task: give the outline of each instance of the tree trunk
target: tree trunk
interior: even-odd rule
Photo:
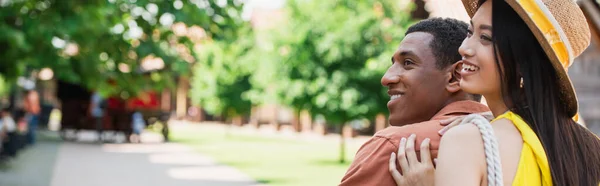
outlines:
[[[177,86],[176,93],[176,114],[177,118],[184,119],[186,119],[187,111],[187,94],[189,90],[189,82],[187,77],[180,76],[179,79]]]
[[[231,122],[226,124],[227,126],[226,125],[225,136],[226,138],[230,138],[231,136],[231,132],[233,127],[233,123],[232,124]]]
[[[236,126],[242,126],[243,124],[243,120],[242,116],[236,116],[232,118],[232,124]]]
[[[291,123],[293,127],[295,132],[301,132],[302,130],[302,126],[300,120],[300,110],[293,109],[293,117],[291,121]]]
[[[346,151],[346,146],[344,130],[345,123],[339,125],[340,137],[340,155],[339,160],[341,164],[345,163]]]
[[[231,121],[229,118],[229,116],[221,115],[222,119],[221,119],[224,124],[225,122],[226,127],[225,132],[225,136],[226,138],[230,138],[231,136],[231,132],[233,128],[234,123],[232,119]]]
[[[314,130],[312,124],[312,118],[310,114],[307,110],[302,110],[300,113],[300,121],[302,128],[302,132],[310,132]]]

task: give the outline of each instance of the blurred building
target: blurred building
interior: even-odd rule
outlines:
[[[575,62],[569,70],[569,74],[571,77],[578,96],[580,113],[584,121],[588,128],[598,135],[600,135],[600,5],[598,0],[580,0],[578,2],[588,20],[588,24],[592,33],[591,45],[586,49],[582,55],[575,59]]]

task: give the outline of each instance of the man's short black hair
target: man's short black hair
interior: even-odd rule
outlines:
[[[415,32],[424,32],[433,35],[433,39],[429,44],[436,59],[436,65],[439,69],[443,69],[461,60],[461,56],[458,52],[458,49],[467,35],[468,29],[468,24],[460,20],[449,18],[429,18],[421,21],[409,27],[405,35]]]
[[[462,58],[458,51],[459,48],[463,41],[467,36],[468,28],[468,24],[459,20],[451,18],[429,18],[421,21],[409,27],[405,35],[415,32],[424,32],[433,35],[433,39],[430,43],[430,47],[436,59],[436,67],[439,69],[443,69],[456,63]],[[472,99],[479,102],[481,99],[481,95],[472,94]]]

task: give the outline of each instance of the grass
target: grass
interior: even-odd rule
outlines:
[[[174,141],[190,145],[202,153],[213,157],[218,162],[235,167],[262,183],[273,186],[302,186],[337,185],[340,181],[359,147],[360,143],[347,143],[347,162],[343,164],[339,163],[339,141],[320,139],[308,141],[306,140],[266,137],[254,134],[235,132],[227,133],[226,129],[217,127],[204,127],[196,124],[195,129],[183,127],[174,128],[171,132]]]

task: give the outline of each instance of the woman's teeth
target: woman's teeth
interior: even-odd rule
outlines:
[[[479,70],[479,67],[472,65],[467,64],[463,64],[462,66],[464,71],[473,71],[471,72]]]

